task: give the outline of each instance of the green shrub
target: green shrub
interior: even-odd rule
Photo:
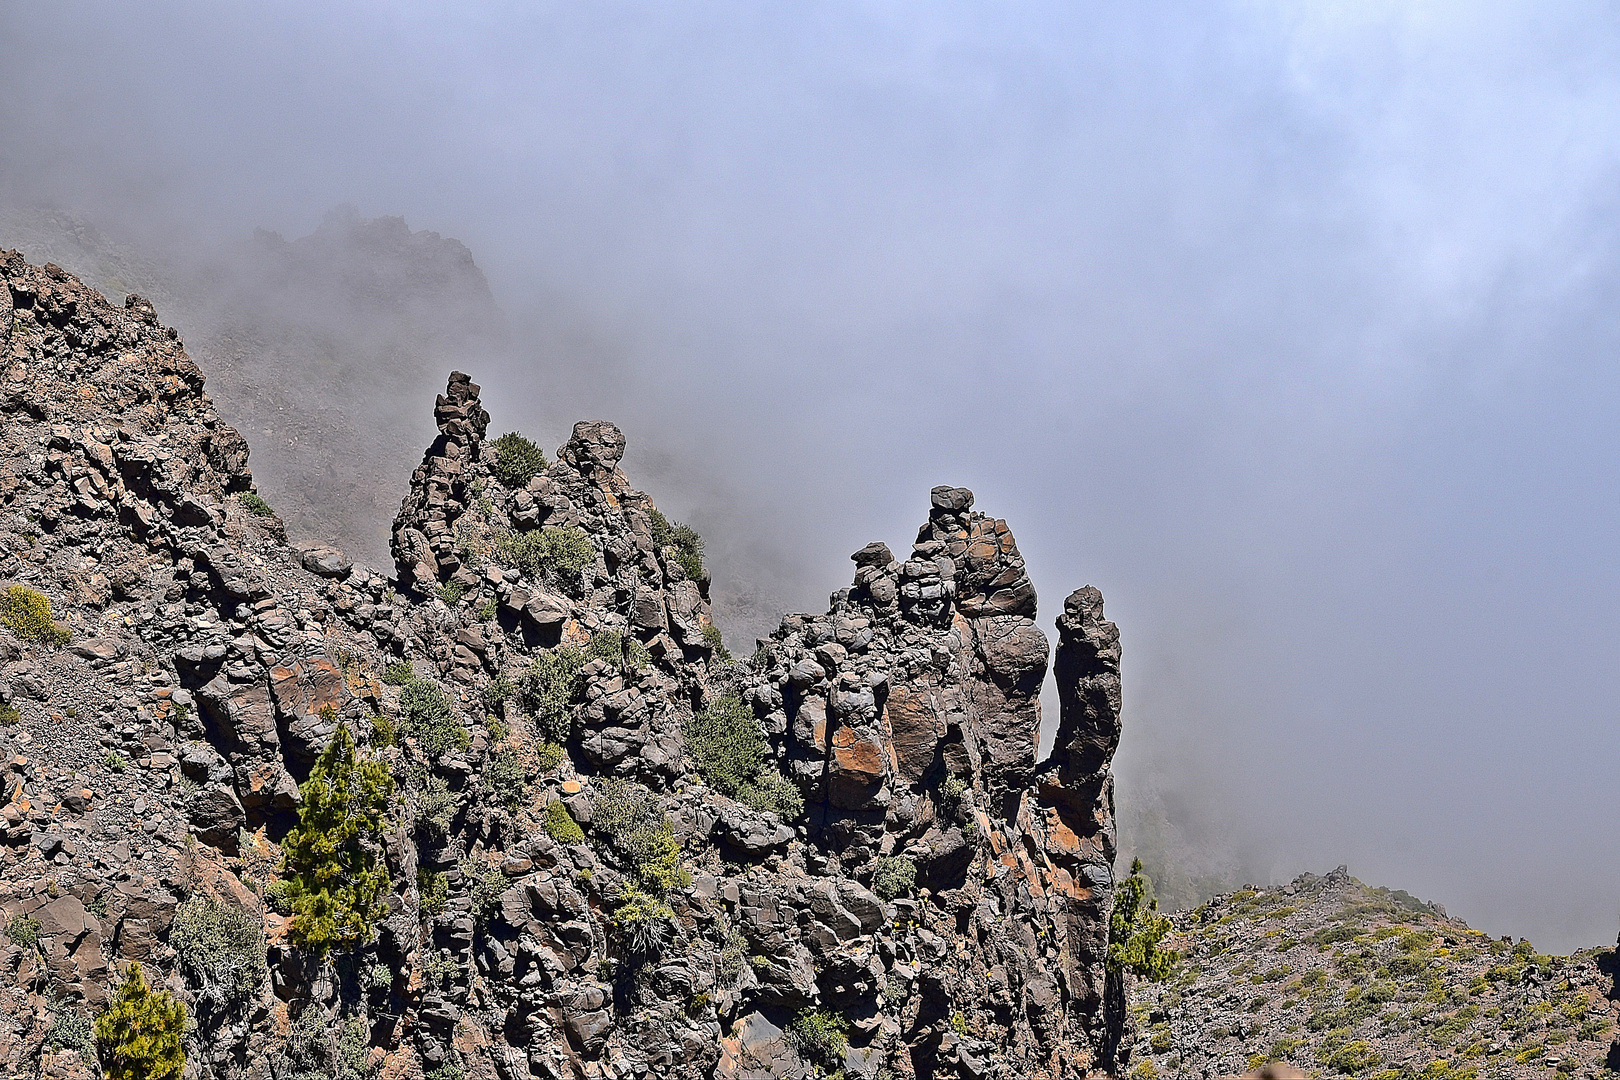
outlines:
[[[792,821],[802,814],[804,806],[803,795],[793,782],[773,768],[765,767],[750,783],[743,785],[738,796],[739,801],[757,810],[774,812],[785,821]]]
[[[449,606],[454,607],[461,601],[466,591],[465,586],[456,582],[445,582],[438,586],[436,593],[439,599]]]
[[[385,684],[395,686],[405,686],[415,681],[414,666],[408,661],[401,660],[388,666],[383,673],[382,680]]]
[[[581,671],[585,662],[585,653],[572,645],[563,645],[540,653],[532,660],[528,669],[519,681],[518,696],[520,706],[534,717],[537,727],[550,742],[565,743],[572,733],[572,705],[585,686]]]
[[[472,913],[478,924],[486,923],[499,909],[500,894],[508,887],[506,879],[498,864],[490,860],[481,861],[473,856],[467,856],[460,864],[460,869],[468,884],[472,906]]]
[[[336,1044],[336,1055],[334,1080],[364,1080],[367,1074],[370,1038],[370,1029],[364,1017],[355,1015],[346,1019],[338,1033]]]
[[[437,916],[445,911],[448,898],[448,877],[443,873],[432,871],[418,871],[418,887],[420,895],[420,910],[424,915]]]
[[[537,752],[537,761],[541,772],[550,772],[559,766],[565,758],[565,752],[561,746],[554,742],[545,742]]]
[[[737,696],[725,696],[714,701],[707,710],[695,714],[685,726],[686,747],[704,780],[726,796],[736,798],[744,785],[752,781],[762,766],[768,743],[751,710]]]
[[[596,550],[589,537],[583,530],[572,526],[556,526],[523,532],[505,531],[495,537],[495,547],[498,557],[507,565],[518,569],[531,578],[553,584],[571,593],[577,592],[581,583],[581,573],[596,560]]]
[[[65,1003],[57,1003],[53,1008],[53,1022],[46,1035],[45,1044],[51,1050],[76,1050],[88,1061],[95,1048],[95,1038],[93,1022],[89,1016],[82,1012],[67,1007]]]
[[[182,1043],[187,1024],[186,1008],[173,994],[149,987],[140,963],[131,964],[128,976],[120,983],[107,1008],[95,1021],[94,1028],[102,1067],[109,1080],[168,1080],[182,1076],[185,1064],[185,1054]]]
[[[272,1076],[286,1076],[295,1080],[335,1080],[334,1042],[331,1031],[320,1009],[306,1004],[293,1021],[280,1049],[281,1068],[272,1070]]]
[[[633,886],[627,885],[620,897],[620,901],[611,918],[611,928],[622,950],[630,957],[640,960],[657,958],[676,938],[675,912],[659,899],[641,892]]]
[[[420,753],[430,762],[453,750],[464,751],[470,747],[470,736],[466,728],[454,715],[448,698],[434,682],[419,680],[405,685],[401,693],[401,706],[404,713],[401,726],[405,735],[416,739]]]
[[[705,642],[717,659],[724,663],[731,663],[733,659],[732,655],[726,647],[724,643],[722,631],[712,622],[703,627],[703,636]]]
[[[359,754],[346,725],[341,724],[301,787],[298,823],[283,840],[284,862],[289,874],[289,895],[293,911],[291,938],[299,946],[321,952],[330,945],[353,946],[370,938],[374,922],[387,911],[383,898],[390,880],[386,868],[379,863],[384,819],[394,785],[386,765]]]
[[[412,768],[408,774],[415,805],[414,820],[416,826],[433,836],[442,838],[448,834],[459,801],[445,778],[433,772],[425,766],[417,765]]]
[[[1120,884],[1111,918],[1107,960],[1108,966],[1116,971],[1122,969],[1140,977],[1159,982],[1168,977],[1179,957],[1175,951],[1162,949],[1160,944],[1171,929],[1170,919],[1157,913],[1157,901],[1151,896],[1151,883],[1144,872],[1140,859],[1134,859],[1129,877]]]
[[[181,970],[196,993],[196,1001],[218,1008],[228,1008],[246,1001],[266,975],[266,943],[262,922],[237,907],[225,905],[199,892],[177,907],[169,941],[176,951]]]
[[[807,1009],[789,1024],[786,1034],[788,1042],[801,1057],[831,1073],[842,1069],[847,1048],[848,1021],[843,1017],[834,1013]]]
[[[381,749],[395,745],[397,733],[394,723],[387,716],[380,714],[376,714],[371,717],[372,734],[371,742],[374,747]]]
[[[6,936],[16,945],[26,950],[37,948],[41,937],[42,925],[38,919],[25,915],[17,915],[11,919],[5,929]]]
[[[735,927],[727,929],[726,942],[719,954],[719,973],[722,984],[732,986],[740,975],[747,957],[747,942],[743,935]]]
[[[425,986],[442,989],[447,983],[455,982],[461,971],[459,964],[449,952],[427,949],[422,954],[419,968]]]
[[[624,647],[625,635],[616,630],[603,630],[593,634],[585,650],[587,661],[598,659],[604,660],[616,670],[622,669],[624,661]]]
[[[716,699],[707,710],[696,714],[685,725],[686,749],[705,781],[723,794],[759,810],[775,812],[789,821],[802,813],[803,799],[797,788],[765,760],[769,744],[751,710],[735,695]]]
[[[1389,957],[1386,965],[1391,975],[1398,977],[1411,977],[1422,973],[1427,969],[1428,963],[1424,957],[1410,954],[1400,954]]]
[[[284,879],[276,879],[268,883],[264,888],[263,899],[267,908],[284,917],[292,914],[292,905],[290,893],[291,887],[289,882]]]
[[[615,630],[604,630],[594,633],[584,651],[585,662],[600,659],[605,661],[616,671],[623,673],[632,673],[644,666],[651,658],[645,646],[634,637]]]
[[[239,501],[243,507],[255,516],[264,517],[272,516],[274,512],[270,505],[256,492],[247,492],[239,495]]]
[[[13,705],[9,703],[0,703],[0,726],[11,726],[21,722],[22,717],[20,711]],[[123,759],[119,759],[121,765]]]
[[[607,835],[611,843],[645,886],[662,895],[670,889],[690,885],[690,874],[680,866],[680,847],[673,834],[673,826],[658,808],[656,802],[644,788],[618,779],[608,779],[592,804],[592,827]]]
[[[674,547],[674,562],[681,567],[686,576],[693,581],[700,581],[705,575],[703,557],[704,543],[700,535],[688,526],[671,523],[660,511],[653,509],[649,514],[654,542],[660,548]]]
[[[365,971],[365,981],[368,989],[379,990],[386,989],[392,986],[394,975],[393,970],[386,964],[380,961],[370,965]]]
[[[484,688],[481,697],[486,711],[495,712],[504,702],[513,698],[517,692],[517,686],[503,676],[497,676],[489,681]]]
[[[1356,927],[1342,924],[1317,930],[1309,939],[1318,946],[1323,948],[1332,944],[1354,940],[1360,932]]]
[[[1382,1060],[1366,1040],[1354,1040],[1343,1045],[1321,1057],[1322,1065],[1341,1073],[1351,1075],[1365,1075],[1380,1064]]]
[[[68,628],[52,620],[52,610],[50,600],[44,594],[20,585],[10,587],[0,604],[0,622],[25,641],[36,641],[54,645],[64,644],[72,637]]]
[[[917,870],[915,862],[906,856],[888,856],[875,859],[871,885],[872,892],[885,902],[910,893],[915,886]]]
[[[496,454],[495,460],[490,464],[490,471],[507,488],[514,490],[525,488],[532,479],[547,466],[546,456],[539,446],[518,432],[509,432],[502,435],[491,443]]]
[[[580,843],[584,841],[584,833],[580,826],[574,821],[565,804],[559,800],[553,800],[546,806],[545,827],[548,835],[558,843],[569,845]]]
[[[510,810],[515,810],[522,804],[528,785],[526,769],[520,755],[513,751],[505,750],[492,755],[484,771],[486,789],[497,799]]]

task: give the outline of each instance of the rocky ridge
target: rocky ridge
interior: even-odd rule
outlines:
[[[356,565],[333,547],[294,544],[254,489],[245,440],[219,417],[177,335],[136,295],[119,309],[63,271],[0,252],[0,582],[47,596],[67,645],[0,630],[0,699],[17,714],[0,732],[8,780],[0,815],[0,904],[9,934],[0,939],[0,1060],[18,1072],[94,1075],[83,1023],[132,960],[189,1005],[188,1076],[459,1077],[729,1076],[1059,1077],[1111,1071],[1130,1040],[1123,985],[1103,964],[1113,888],[1111,755],[1119,737],[1119,638],[1093,588],[1072,593],[1056,623],[1061,718],[1053,756],[1035,760],[1049,643],[1035,623],[1036,595],[1007,524],[974,511],[966,489],[941,487],[906,558],[877,543],[855,553],[856,576],[823,613],[789,616],[748,660],[732,660],[717,640],[701,556],[619,470],[626,440],[611,423],[582,421],[552,461],[515,480],[491,442],[477,384],[455,373],[433,412],[440,433],[415,473],[393,528],[394,573]],[[389,882],[386,913],[358,948],[323,955],[297,946],[279,897],[281,842],[298,819],[303,781],[341,724],[393,775],[395,794],[378,848]],[[192,920],[201,910],[238,912],[262,932],[263,958],[229,1001],[199,971]],[[699,736],[719,723],[759,753],[739,785]]]
[[[1177,969],[1166,983],[1135,982],[1130,997],[1136,1035],[1130,1077],[1230,1077],[1275,1061],[1295,1067],[1294,1075],[1467,1080],[1474,1077],[1608,1076],[1620,1062],[1614,949],[1589,949],[1567,957],[1540,955],[1527,940],[1493,939],[1405,892],[1365,886],[1342,867],[1326,875],[1303,874],[1288,884],[1243,889],[1216,897],[1197,909],[1172,915],[1173,932],[1164,944],[1183,953]]]

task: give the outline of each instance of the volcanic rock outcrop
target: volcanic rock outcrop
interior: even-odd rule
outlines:
[[[869,544],[825,613],[793,615],[747,659],[732,660],[714,627],[700,545],[623,475],[624,434],[606,421],[580,422],[552,460],[514,474],[470,377],[454,372],[433,413],[439,427],[394,521],[391,577],[323,545],[295,545],[253,487],[244,439],[220,420],[178,338],[138,296],[117,309],[66,273],[0,252],[0,588],[49,599],[56,630],[0,629],[0,752],[8,769],[0,817],[0,979],[0,1062],[15,1072],[94,1076],[86,1024],[133,961],[188,1005],[188,1077],[598,1077],[1074,1077],[1112,1072],[1126,1027],[1122,990],[1104,965],[1114,882],[1110,760],[1119,735],[1119,639],[1094,588],[1073,592],[1057,620],[1058,737],[1051,757],[1036,761],[1049,642],[1036,624],[1036,594],[1007,523],[975,511],[971,491],[941,486],[909,554]],[[343,727],[394,782],[383,829],[367,843],[386,872],[385,902],[361,939],[324,952],[304,944],[286,903],[284,843],[310,798],[307,780]],[[236,926],[227,944],[198,951],[202,925]],[[233,957],[230,994],[208,957]]]

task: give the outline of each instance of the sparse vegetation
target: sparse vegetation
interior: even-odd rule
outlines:
[[[672,523],[659,511],[653,508],[649,515],[654,542],[660,548],[674,548],[673,560],[692,581],[701,581],[705,576],[703,556],[704,543],[701,536],[688,526]]]
[[[10,920],[5,929],[5,934],[14,944],[23,949],[28,950],[37,948],[41,937],[42,925],[39,920],[27,915],[16,915]]]
[[[71,632],[66,626],[53,621],[51,601],[44,594],[22,585],[14,585],[9,588],[0,603],[0,625],[4,625],[22,640],[60,646],[67,643],[71,637]]]
[[[496,456],[490,467],[491,472],[507,489],[518,490],[524,488],[537,475],[546,468],[548,463],[544,453],[538,445],[520,433],[515,431],[505,433],[488,445],[493,447]]]
[[[242,506],[254,516],[263,517],[273,516],[274,512],[271,506],[256,492],[245,492],[238,497]]]
[[[464,585],[453,581],[440,584],[436,591],[437,597],[448,606],[453,607],[459,603],[465,594],[466,590]]]
[[[550,742],[565,743],[572,733],[572,705],[584,686],[581,670],[585,663],[585,653],[572,645],[563,645],[543,652],[534,657],[518,684],[518,698],[520,707],[533,716],[538,729]]]
[[[560,766],[566,755],[561,746],[554,742],[548,742],[541,745],[537,752],[537,762],[542,773],[549,772]]]
[[[628,957],[639,961],[658,957],[676,939],[676,919],[674,911],[659,899],[644,893],[632,886],[627,885],[612,916],[611,925],[620,947]]]
[[[711,622],[703,627],[703,635],[705,642],[715,657],[722,663],[731,663],[733,659],[732,655],[724,644],[723,635],[719,627]]]
[[[56,1002],[53,1006],[53,1020],[45,1038],[45,1046],[52,1050],[76,1050],[86,1059],[90,1061],[95,1049],[95,1035],[93,1022],[87,1014],[69,1007],[65,1002]]]
[[[266,883],[263,894],[263,899],[267,908],[284,917],[292,914],[291,887],[290,882],[285,879],[277,879]]]
[[[740,975],[747,958],[747,942],[743,935],[734,927],[730,927],[727,931],[725,944],[720,951],[718,959],[719,975],[723,985],[733,986]]]
[[[709,708],[694,715],[684,728],[687,750],[705,781],[723,794],[759,810],[775,812],[785,820],[793,820],[803,812],[803,799],[799,789],[765,760],[769,744],[751,710],[737,696],[725,696],[714,701]]]
[[[486,788],[499,802],[510,810],[515,810],[523,803],[528,787],[527,772],[521,756],[514,751],[504,750],[493,754],[486,765],[484,775]]]
[[[183,974],[195,992],[198,1003],[213,1008],[230,1008],[244,1003],[266,975],[266,941],[261,921],[239,908],[220,903],[211,897],[199,893],[192,896],[177,908],[169,942],[175,948]]]
[[[554,800],[547,804],[545,818],[545,827],[548,834],[554,841],[567,845],[581,843],[584,839],[584,831],[573,819],[564,803],[559,800]]]
[[[375,921],[387,910],[383,900],[390,876],[380,860],[383,823],[394,784],[385,765],[359,753],[346,725],[341,724],[300,788],[301,801],[297,824],[282,841],[293,917],[290,937],[298,946],[318,952],[332,946],[352,947],[369,939]]]
[[[872,892],[885,902],[910,893],[915,886],[917,869],[914,860],[904,856],[886,856],[875,859],[871,885]]]
[[[448,898],[448,879],[445,874],[434,871],[418,871],[418,889],[420,897],[420,910],[424,915],[437,917],[445,911]]]
[[[1129,877],[1120,884],[1111,918],[1108,951],[1108,966],[1154,981],[1161,981],[1169,976],[1178,958],[1177,952],[1160,948],[1171,928],[1170,919],[1157,913],[1157,901],[1151,896],[1151,884],[1144,871],[1140,859],[1134,859]]]
[[[848,1021],[838,1014],[826,1011],[804,1010],[789,1024],[786,1034],[788,1041],[801,1057],[830,1072],[842,1070],[847,1046]]]
[[[588,534],[573,525],[537,529],[526,532],[504,531],[497,535],[494,542],[497,555],[505,564],[516,568],[529,577],[554,585],[572,594],[579,590],[582,572],[596,560],[596,550]]]
[[[186,1059],[182,1041],[187,1025],[185,1006],[170,992],[154,989],[147,983],[141,964],[131,964],[128,975],[118,986],[107,1008],[95,1021],[94,1030],[102,1067],[109,1080],[170,1080],[183,1074]]]
[[[409,772],[409,785],[414,804],[414,824],[428,835],[441,838],[447,835],[459,803],[456,794],[452,792],[446,779],[423,765],[415,765]]]
[[[453,713],[448,698],[436,684],[427,680],[416,680],[405,685],[401,693],[401,706],[404,713],[401,726],[404,735],[415,739],[420,753],[429,761],[433,761],[452,751],[464,751],[470,747],[470,736],[466,728]]]
[[[460,869],[469,890],[473,917],[481,924],[486,922],[499,910],[499,899],[507,884],[505,876],[496,862],[488,858],[480,859],[474,856],[469,856],[460,862]]]
[[[11,703],[0,703],[0,726],[11,726],[21,722],[21,712]],[[116,757],[110,751],[107,757]],[[118,761],[122,764],[122,758]]]
[[[382,680],[386,685],[397,686],[405,686],[415,681],[414,668],[410,662],[401,660],[390,665],[384,670]]]
[[[661,896],[671,888],[689,885],[692,877],[680,866],[680,849],[671,824],[662,814],[652,796],[641,786],[617,779],[608,779],[592,802],[592,828],[605,834],[628,868],[639,877],[641,883]]]

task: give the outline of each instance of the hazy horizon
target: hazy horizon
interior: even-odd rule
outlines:
[[[496,424],[557,440],[559,417],[606,416],[687,490],[724,494],[728,504],[673,508],[779,570],[784,600],[815,609],[851,575],[847,555],[871,539],[907,544],[937,482],[973,487],[979,508],[1008,519],[1031,566],[1047,631],[1068,591],[1096,584],[1124,638],[1126,728],[1116,768],[1123,819],[1164,818],[1188,857],[1258,881],[1333,868],[1438,901],[1479,928],[1559,950],[1613,941],[1620,922],[1613,657],[1620,640],[1619,266],[1620,16],[1598,4],[1315,5],[1240,2],[1212,5],[647,5],[637,4],[238,8],[176,3],[0,8],[0,200],[80,211],[154,251],[208,250],[264,228],[303,237],[340,203],[464,241],[511,325],[509,358],[477,372]]]

